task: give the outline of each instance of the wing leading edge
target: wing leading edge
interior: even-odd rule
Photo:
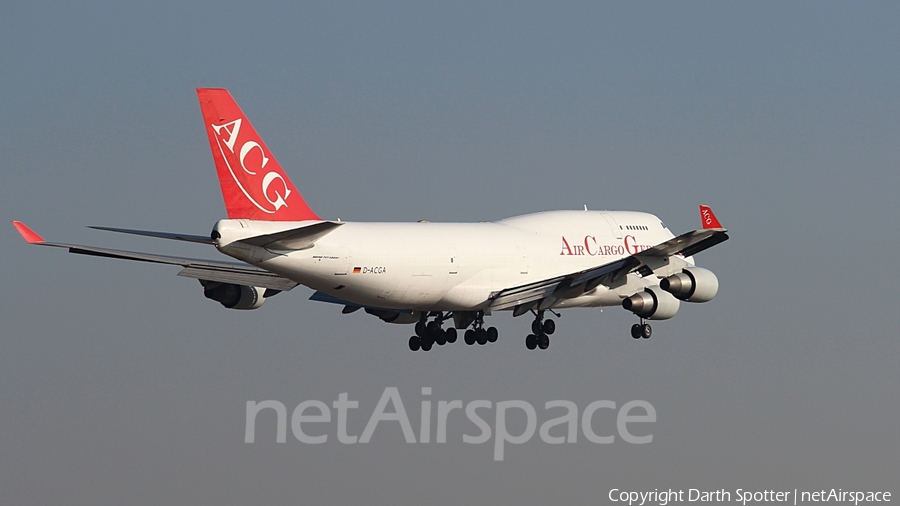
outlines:
[[[48,242],[24,224],[13,220],[13,224],[27,243],[68,249],[70,253],[172,265],[178,265],[184,268],[177,275],[203,280],[246,285],[283,291],[287,291],[297,286],[296,282],[273,273],[241,264],[229,262],[214,262],[206,260],[168,256],[72,244]]]
[[[701,206],[701,217],[705,228],[688,232],[648,249],[612,262],[588,269],[508,288],[492,293],[489,300],[491,310],[501,310],[513,308],[513,315],[518,316],[532,310],[549,309],[562,300],[579,296],[594,289],[599,285],[613,283],[624,275],[637,271],[648,274],[652,273],[652,268],[647,264],[676,255],[688,257],[728,240],[727,230],[723,229],[708,206]]]

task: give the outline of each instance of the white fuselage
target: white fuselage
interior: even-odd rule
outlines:
[[[224,253],[340,299],[366,306],[400,309],[440,310],[479,310],[487,307],[491,293],[507,288],[604,264],[637,253],[674,237],[656,216],[647,213],[615,211],[548,211],[486,223],[378,223],[346,222],[315,242],[311,248],[297,251],[279,251],[231,243],[245,237],[295,228],[300,222],[263,222],[244,220],[222,220],[215,226],[221,237],[217,246]],[[578,297],[560,302],[557,307],[619,305],[622,298],[658,281],[654,275],[649,280],[633,274],[613,288],[601,286]]]

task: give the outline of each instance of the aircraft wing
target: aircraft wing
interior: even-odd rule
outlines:
[[[727,240],[728,236],[725,229],[721,228],[713,229],[709,228],[692,231],[681,235],[670,240],[643,251],[634,256],[642,257],[666,257],[678,254],[687,257],[693,255]]]
[[[550,308],[556,303],[565,298],[566,293],[583,283],[590,287],[580,291],[578,295],[597,287],[605,279],[617,279],[622,275],[632,271],[641,263],[632,256],[589,269],[512,287],[493,293],[489,299],[491,310],[500,310],[514,308],[514,316],[518,316],[532,309]]]
[[[701,206],[701,218],[706,219],[709,215],[712,227],[691,231],[659,244],[648,249],[606,264],[571,273],[511,287],[492,293],[489,299],[491,310],[500,310],[513,308],[513,315],[518,316],[534,309],[549,309],[562,300],[579,296],[594,289],[601,284],[612,283],[631,272],[637,271],[645,275],[652,275],[652,269],[647,265],[652,259],[667,258],[675,255],[690,256],[723,242],[729,238],[726,229],[723,229],[707,206]]]
[[[70,253],[129,260],[182,266],[183,268],[177,275],[204,280],[245,285],[283,291],[292,290],[298,283],[270,272],[243,264],[231,262],[215,262],[199,259],[185,258],[119,250],[80,245],[48,242],[21,222],[14,221],[13,224],[28,244],[67,248]]]

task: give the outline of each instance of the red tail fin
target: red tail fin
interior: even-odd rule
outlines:
[[[321,219],[310,208],[280,166],[227,90],[212,88],[198,88],[197,93],[228,216],[232,219],[249,219],[273,221],[296,221]]]
[[[702,225],[703,229],[716,228],[723,228],[718,220],[709,206],[703,205],[699,206]]]

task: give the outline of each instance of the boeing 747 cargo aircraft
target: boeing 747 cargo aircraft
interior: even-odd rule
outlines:
[[[65,248],[73,253],[182,266],[179,275],[198,279],[206,297],[229,309],[257,310],[265,300],[300,284],[315,290],[310,299],[340,305],[344,314],[362,309],[388,323],[414,324],[415,332],[409,339],[410,350],[427,350],[457,341],[457,331],[463,331],[465,343],[483,345],[498,339],[496,327],[485,327],[485,317],[507,310],[515,317],[531,314],[534,321],[524,343],[528,349],[547,349],[557,324],[547,316],[565,308],[620,306],[640,318],[631,328],[632,338],[651,338],[652,328],[646,321],[673,318],[682,302],[708,302],[718,293],[718,278],[710,271],[695,265],[692,256],[729,238],[710,208],[700,205],[701,228],[675,237],[656,215],[629,211],[557,211],[541,212],[488,223],[369,223],[323,219],[310,208],[226,89],[198,88],[198,97],[228,217],[217,222],[208,236],[102,227],[96,229],[209,245],[240,262],[217,262],[46,241],[20,221],[12,222],[27,243]]]

